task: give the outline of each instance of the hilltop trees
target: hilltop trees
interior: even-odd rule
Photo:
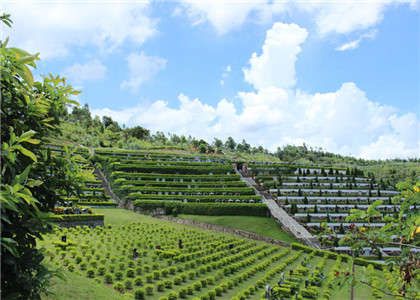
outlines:
[[[3,299],[39,299],[39,293],[45,289],[53,273],[42,264],[45,249],[38,249],[36,239],[42,239],[42,234],[51,230],[49,215],[54,205],[63,195],[79,190],[85,179],[89,178],[89,174],[82,172],[76,161],[77,157],[67,150],[65,157],[54,157],[42,144],[48,141],[47,137],[53,132],[58,132],[59,117],[66,114],[66,105],[77,103],[69,99],[69,96],[79,94],[61,78],[52,76],[44,77],[42,82],[35,82],[29,67],[36,67],[35,62],[39,57],[17,48],[7,47],[8,38],[5,42],[0,41],[1,55],[1,127],[1,255],[2,262],[1,273],[1,291]],[[0,18],[8,27],[11,23],[8,14]]]

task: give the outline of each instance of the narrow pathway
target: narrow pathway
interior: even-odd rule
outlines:
[[[263,203],[266,203],[274,220],[281,226],[283,230],[284,230],[303,243],[313,248],[321,249],[320,243],[317,238],[313,235],[305,228],[298,222],[284,211],[283,208],[279,207],[272,197],[268,192],[262,190],[251,177],[243,177],[241,173],[236,171],[240,175],[242,180],[246,182],[247,186],[253,187],[256,194],[261,196]]]

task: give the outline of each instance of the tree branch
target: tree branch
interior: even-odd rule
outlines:
[[[358,281],[361,283],[367,285],[372,288],[377,290],[383,293],[393,297],[399,297],[407,299],[413,300],[416,298],[411,298],[404,296],[406,295],[397,294],[393,294],[380,289],[372,285],[367,282],[363,281]]]

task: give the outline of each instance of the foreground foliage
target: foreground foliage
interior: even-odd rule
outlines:
[[[50,133],[56,131],[60,116],[66,109],[67,104],[77,104],[68,97],[77,94],[61,77],[45,76],[42,82],[35,82],[29,67],[36,67],[35,62],[39,57],[17,48],[7,47],[7,40],[0,42],[1,60],[1,145],[1,255],[2,262],[1,275],[2,299],[38,299],[40,291],[45,290],[53,273],[40,263],[44,259],[45,249],[37,249],[36,238],[41,238],[41,234],[50,231],[51,225],[49,215],[57,200],[61,199],[62,195],[80,189],[82,183],[87,174],[82,172],[76,162],[77,157],[69,151],[61,158],[52,156],[50,151],[44,149],[42,145]],[[8,15],[4,15],[0,18],[9,27],[11,23]]]

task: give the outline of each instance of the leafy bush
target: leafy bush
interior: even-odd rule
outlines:
[[[149,284],[145,286],[146,295],[153,295],[153,292],[154,286],[150,284]]]
[[[126,269],[126,276],[132,278],[133,278],[135,274],[135,270],[133,268],[130,268]]]
[[[114,275],[115,279],[120,280],[123,278],[123,273],[120,271],[116,271]]]
[[[115,282],[113,286],[113,289],[120,291],[123,290],[124,286],[122,282]]]
[[[93,268],[89,268],[86,273],[87,277],[92,278],[94,277],[95,273],[95,269]]]
[[[136,286],[141,286],[143,283],[144,282],[142,277],[141,276],[137,276],[136,278],[135,276],[134,282]]]
[[[98,267],[98,275],[102,275],[101,276],[105,274],[106,268],[106,266],[104,265],[102,265]]]
[[[145,298],[145,294],[146,294],[144,289],[143,288],[139,288],[135,290],[134,297],[137,300],[144,300]]]
[[[169,300],[177,300],[178,298],[178,294],[176,292],[172,291],[173,292],[168,293],[167,298]]]
[[[113,282],[113,277],[111,273],[106,273],[104,276],[104,278],[105,282],[109,284]]]

